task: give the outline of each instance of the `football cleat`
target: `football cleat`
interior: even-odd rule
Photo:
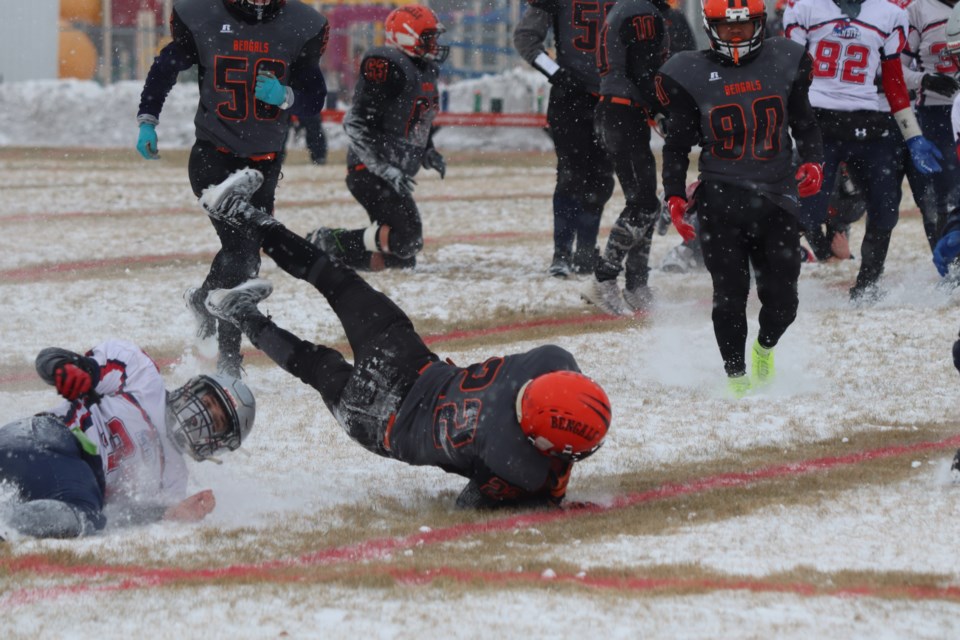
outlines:
[[[870,284],[866,285],[856,285],[849,290],[849,296],[851,304],[857,308],[864,308],[873,306],[885,297],[886,291],[882,290],[877,284]]]
[[[219,184],[211,186],[204,190],[200,198],[200,204],[212,216],[226,206],[226,200],[231,196],[237,196],[248,199],[263,185],[263,176],[260,171],[250,168],[245,168],[234,172]]]
[[[572,272],[572,269],[569,256],[563,253],[555,252],[554,256],[548,271],[549,275],[559,278],[566,278],[570,276]]]
[[[728,377],[728,388],[733,396],[738,399],[743,397],[751,391],[751,382],[749,377],[745,374],[740,374],[742,375]]]
[[[336,229],[324,227],[320,227],[306,234],[305,239],[328,255],[333,258],[338,258],[343,255],[343,248],[338,239],[338,235],[346,230],[342,229]]]
[[[593,274],[600,256],[599,251],[596,247],[590,247],[582,249],[578,247],[573,256],[572,263],[572,271],[577,274],[582,275]]]
[[[581,292],[581,298],[588,303],[592,304],[605,313],[614,316],[622,316],[629,315],[630,311],[626,307],[616,280],[599,281],[593,278],[586,284]]]
[[[624,301],[627,305],[628,311],[637,312],[647,311],[652,307],[654,298],[652,289],[646,285],[640,285],[633,289],[625,289],[622,293]]]
[[[660,264],[660,270],[669,273],[679,273],[683,274],[699,267],[699,263],[694,250],[684,244],[680,244],[669,251]]]
[[[201,340],[205,340],[215,335],[217,330],[215,317],[209,313],[204,305],[204,301],[207,295],[205,291],[198,287],[187,289],[184,295],[186,306],[193,316],[197,329],[196,335]]]
[[[752,356],[751,371],[753,379],[759,385],[764,385],[770,383],[774,377],[775,373],[775,369],[774,352],[773,348],[765,348],[760,345],[759,341],[755,341],[752,348]]]
[[[251,279],[231,289],[219,289],[211,291],[206,297],[206,309],[215,316],[239,327],[243,318],[258,312],[257,304],[272,294],[272,284],[264,279]]]
[[[952,481],[955,483],[960,483],[960,450],[958,450],[955,455],[952,461],[950,469]]]

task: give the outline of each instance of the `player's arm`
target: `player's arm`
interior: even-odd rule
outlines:
[[[285,87],[286,93],[286,110],[293,115],[300,116],[308,116],[315,115],[322,110],[327,94],[327,89],[324,77],[319,66],[321,57],[327,45],[329,33],[329,24],[324,20],[321,30],[312,38],[307,41],[297,57],[291,65],[289,85]]]
[[[89,398],[95,402],[99,397],[96,390],[101,378],[101,368],[98,362],[91,357],[81,355],[69,350],[55,347],[50,347],[40,351],[35,360],[35,368],[41,379],[48,384],[56,387],[58,393],[66,399],[72,401],[82,398]]]
[[[813,60],[808,54],[804,54],[802,58],[788,98],[788,118],[792,136],[796,143],[799,155],[803,162],[810,162],[820,164],[824,162],[822,135],[817,119],[809,100],[809,90],[812,79]]]
[[[124,498],[114,499],[109,502],[105,510],[108,519],[113,525],[132,526],[154,523],[159,521],[184,522],[198,522],[212,512],[217,504],[212,490],[203,490],[171,505],[152,502],[145,502]]]
[[[900,59],[902,47],[896,49],[894,53],[882,56],[881,62],[882,84],[890,109],[907,145],[913,164],[920,173],[925,174],[935,173],[941,170],[938,159],[942,159],[942,155],[935,145],[925,138],[912,109]]]
[[[661,106],[668,114],[667,136],[664,143],[663,154],[662,180],[665,198],[676,197],[686,200],[686,181],[690,150],[700,141],[700,115],[698,106],[689,92],[668,75],[658,73],[655,78],[656,95]]]
[[[547,476],[542,486],[532,491],[525,490],[494,474],[485,468],[478,469],[458,497],[456,503],[457,508],[492,509],[509,507],[516,508],[558,508],[565,496],[573,464],[559,459],[552,459]]]
[[[661,15],[646,15],[634,16],[632,20],[622,22],[618,36],[626,47],[627,55],[627,75],[629,80],[639,88],[647,105],[658,107],[659,101],[656,96],[653,80],[657,70],[661,64],[663,41],[666,36],[666,23]],[[653,20],[653,30],[642,28],[638,22],[642,20],[646,21]]]
[[[557,10],[556,0],[528,0],[528,6],[515,27],[513,38],[515,48],[522,58],[535,69],[544,75],[551,84],[582,91],[583,87],[574,75],[560,65],[546,53],[545,46],[548,32],[551,30]]]
[[[198,51],[192,34],[174,9],[170,21],[172,41],[165,46],[154,60],[149,71],[142,91],[138,114],[138,123],[158,124],[159,116],[167,96],[177,80],[179,73],[198,63],[199,58]]]
[[[377,154],[377,143],[384,134],[379,130],[382,117],[393,101],[403,90],[407,80],[402,68],[387,58],[372,55],[364,58],[361,64],[361,72],[364,82],[355,94],[353,104],[344,118],[344,130],[354,150],[368,169],[380,176],[379,170],[387,165]]]

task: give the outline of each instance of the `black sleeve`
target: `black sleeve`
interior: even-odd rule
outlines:
[[[668,116],[666,129],[667,133],[662,153],[663,157],[662,177],[665,199],[676,195],[686,200],[686,178],[689,165],[689,155],[692,147],[700,142],[700,112],[695,100],[683,87],[669,76],[657,73],[655,80],[658,99]]]
[[[371,55],[361,60],[360,73],[364,81],[354,98],[354,105],[361,105],[364,110],[374,110],[379,112],[384,108],[384,104],[399,95],[404,89],[406,82],[406,77],[401,67],[387,58]]]
[[[196,64],[199,59],[197,48],[192,34],[174,10],[170,19],[172,41],[164,47],[154,61],[148,73],[141,95],[138,116],[151,116],[154,121],[158,119],[167,96],[176,83],[178,74]]]
[[[812,77],[813,62],[809,54],[805,53],[798,68],[797,75],[791,90],[787,105],[789,122],[791,133],[796,143],[798,152],[802,162],[813,162],[820,163],[824,162],[822,135],[814,111],[810,104],[808,95]]]
[[[645,100],[646,104],[655,106],[659,104],[654,90],[653,79],[657,70],[662,63],[663,40],[666,36],[666,25],[664,19],[659,14],[654,17],[654,28],[651,37],[641,37],[641,32],[632,21],[625,21],[621,24],[619,36],[621,42],[627,46],[627,75],[629,80],[639,88]]]
[[[310,116],[319,113],[322,109],[326,98],[327,90],[324,78],[319,66],[320,59],[326,47],[329,34],[329,25],[325,22],[321,31],[307,42],[291,66],[289,86],[293,89],[295,98],[292,107],[288,110],[291,114],[299,116]]]
[[[671,8],[667,10],[666,16],[668,23],[668,28],[670,36],[670,54],[695,49],[695,39],[691,27],[684,14],[680,11]]]
[[[55,371],[60,367],[66,364],[73,364],[90,375],[92,383],[92,389],[96,387],[100,379],[100,365],[93,359],[62,348],[51,347],[41,350],[35,360],[35,368],[40,378],[49,385],[55,385]]]
[[[573,464],[556,458],[551,461],[551,467],[544,485],[535,491],[525,491],[484,469],[477,472],[461,492],[456,501],[457,508],[490,509],[510,507],[515,508],[558,508],[565,497],[567,487]]]

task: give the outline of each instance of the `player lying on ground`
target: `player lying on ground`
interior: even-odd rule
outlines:
[[[58,347],[41,350],[35,365],[41,378],[53,386],[66,401],[52,410],[0,427],[0,482],[13,486],[18,497],[0,506],[0,529],[6,533],[42,537],[77,537],[103,528],[108,518],[132,524],[164,519],[193,521],[203,519],[216,506],[213,494],[209,489],[186,498],[188,470],[183,453],[201,462],[222,451],[237,449],[250,433],[255,418],[255,400],[243,381],[218,375],[198,375],[169,394],[155,363],[139,347],[124,341],[108,340],[82,355]]]
[[[262,179],[256,170],[244,169],[204,194],[200,202],[211,216],[261,237],[263,250],[286,272],[315,286],[340,319],[355,357],[352,365],[336,350],[302,340],[279,327],[256,307],[273,289],[267,281],[253,280],[232,289],[212,291],[207,300],[207,310],[225,321],[235,322],[249,339],[285,370],[319,391],[327,407],[350,437],[375,454],[413,464],[435,466],[470,479],[456,501],[459,507],[556,506],[564,499],[573,463],[594,453],[603,444],[612,415],[608,396],[598,384],[581,373],[573,355],[555,345],[545,345],[525,353],[496,357],[462,368],[444,360],[428,349],[404,312],[388,297],[372,288],[357,274],[249,203]]]

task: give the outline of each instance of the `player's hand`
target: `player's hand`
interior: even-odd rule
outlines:
[[[800,164],[794,178],[798,181],[798,192],[801,199],[815,195],[820,192],[823,181],[823,168],[821,164],[817,163],[808,162]]]
[[[388,166],[383,171],[380,177],[387,181],[394,190],[402,196],[408,196],[412,194],[416,185],[416,181],[398,168],[393,166]]]
[[[936,93],[949,98],[953,96],[960,88],[960,82],[954,76],[941,73],[929,73],[923,75],[921,79],[921,87],[926,91]]]
[[[272,73],[265,71],[260,71],[257,76],[255,88],[255,98],[270,105],[278,106],[282,105],[286,100],[287,95],[286,88]]]
[[[422,161],[422,165],[424,168],[436,170],[440,175],[441,179],[445,178],[446,166],[444,157],[434,148],[430,148],[425,151]]]
[[[684,219],[687,207],[687,202],[682,198],[678,196],[670,196],[667,200],[667,205],[673,225],[677,230],[685,242],[689,242],[695,238],[696,234],[694,227]]]
[[[906,141],[914,167],[922,174],[927,175],[940,172],[941,167],[937,160],[942,160],[942,155],[937,147],[923,136],[916,136]]]
[[[90,374],[76,365],[71,363],[67,363],[57,367],[54,371],[54,379],[55,387],[60,395],[66,399],[72,401],[76,400],[81,396],[91,391],[93,386],[92,382],[92,378]]]
[[[937,243],[933,251],[933,260],[938,272],[942,276],[946,276],[948,272],[950,264],[960,255],[960,231],[952,231],[943,235]]]
[[[582,85],[578,79],[569,71],[566,68],[560,67],[548,78],[549,83],[555,86],[559,86],[568,89],[582,91],[584,90]]]
[[[163,520],[181,522],[197,522],[203,519],[213,511],[216,505],[216,500],[212,490],[205,490],[188,497],[179,503],[167,509],[163,516]]]
[[[151,160],[159,159],[158,144],[158,140],[154,124],[146,123],[139,124],[139,134],[136,147],[138,151],[144,159]]]

